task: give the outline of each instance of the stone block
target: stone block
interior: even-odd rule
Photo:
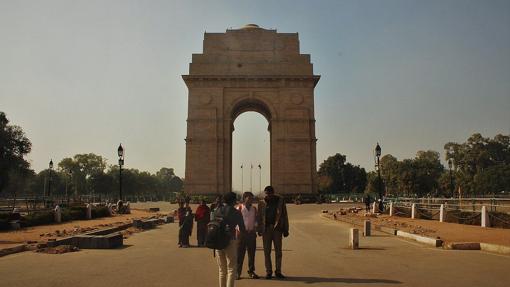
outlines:
[[[355,228],[351,228],[350,230],[349,247],[352,249],[359,249],[359,230]]]

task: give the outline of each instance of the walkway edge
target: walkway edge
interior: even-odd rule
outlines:
[[[8,248],[0,249],[0,257],[17,253],[21,252],[26,251],[26,246],[27,245],[24,244],[20,245]]]

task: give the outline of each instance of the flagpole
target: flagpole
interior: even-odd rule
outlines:
[[[259,195],[262,191],[261,186],[261,165],[260,162],[258,166],[259,168]]]
[[[251,164],[250,171],[250,192],[252,192],[252,176],[253,164]]]

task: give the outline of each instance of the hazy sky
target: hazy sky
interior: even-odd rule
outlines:
[[[187,90],[180,76],[187,73],[192,53],[201,53],[204,31],[217,32],[251,23],[283,32],[299,32],[301,52],[311,54],[315,74],[322,75],[315,92],[315,100],[318,166],[328,156],[338,152],[346,155],[349,162],[373,169],[373,148],[378,140],[384,153],[391,153],[400,159],[413,157],[417,150],[432,149],[443,153],[442,146],[449,141],[462,142],[475,131],[491,137],[498,133],[510,134],[510,1],[428,1],[371,1],[73,1],[58,1],[0,1],[0,110],[5,112],[13,124],[21,125],[34,146],[29,158],[37,171],[46,167],[50,158],[57,162],[74,154],[91,152],[105,156],[111,164],[116,163],[116,148],[121,141],[126,149],[126,167],[154,172],[163,166],[174,167],[178,175],[184,176],[187,105]],[[241,189],[240,163],[263,164],[263,185],[267,183],[269,151],[267,122],[261,115],[246,113],[237,118],[234,139],[234,188]],[[258,190],[258,169],[253,169],[253,189]],[[249,187],[249,167],[245,171],[244,188]]]

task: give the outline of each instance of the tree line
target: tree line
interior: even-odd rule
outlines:
[[[0,195],[19,196],[46,196],[50,194],[57,197],[91,195],[117,198],[119,189],[119,167],[115,165],[109,165],[104,157],[92,153],[75,155],[61,160],[55,170],[45,169],[37,173],[31,169],[28,161],[24,158],[31,150],[31,142],[25,135],[21,127],[10,124],[4,112],[0,112]],[[130,197],[149,197],[161,199],[174,196],[176,192],[182,192],[183,180],[175,174],[173,168],[162,167],[156,174],[136,169],[122,169],[123,196]]]
[[[337,154],[326,159],[319,167],[319,192],[324,193],[348,193],[361,192],[377,194],[379,185],[383,190],[383,194],[388,196],[445,197],[462,197],[507,195],[510,191],[510,136],[498,134],[493,138],[487,138],[476,132],[463,143],[447,142],[444,147],[446,166],[441,163],[441,157],[439,152],[430,150],[417,152],[415,158],[399,160],[391,154],[386,154],[380,158],[380,165],[381,183],[375,170],[367,173],[364,169],[346,162],[346,156]]]

